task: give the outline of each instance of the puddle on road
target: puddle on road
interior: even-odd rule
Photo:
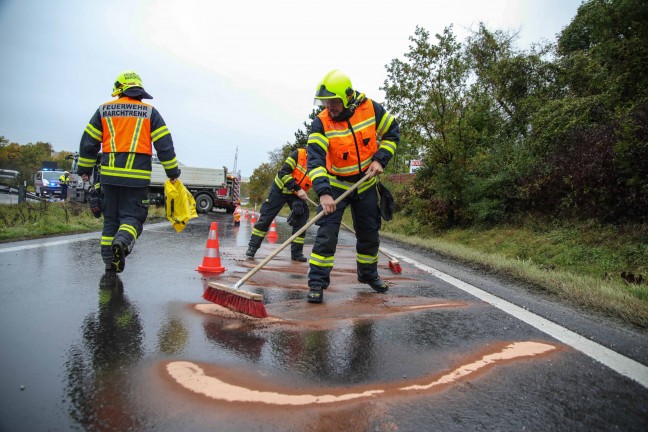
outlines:
[[[354,248],[347,247],[347,251],[336,256],[334,269],[331,275],[331,286],[324,292],[324,304],[313,305],[306,302],[308,264],[292,262],[288,256],[279,256],[249,279],[240,289],[264,294],[268,318],[258,319],[241,314],[212,303],[188,305],[194,311],[214,320],[220,320],[218,329],[219,339],[225,331],[245,332],[263,328],[271,330],[286,326],[299,330],[319,330],[343,327],[359,320],[378,320],[405,314],[417,314],[423,311],[470,307],[481,303],[477,301],[452,301],[445,298],[434,298],[403,294],[410,288],[420,289],[421,284],[420,271],[406,266],[399,275],[385,269],[386,262],[378,269],[382,277],[390,283],[390,290],[384,294],[375,293],[370,287],[357,281]],[[189,394],[211,400],[247,405],[252,404],[269,407],[290,406],[325,406],[343,402],[361,401],[431,393],[483,373],[498,365],[545,356],[557,350],[558,346],[542,342],[528,341],[491,343],[479,350],[458,357],[462,359],[452,370],[438,371],[410,380],[401,380],[397,383],[377,383],[369,385],[302,388],[287,388],[256,371],[243,370],[211,364],[177,361],[161,363],[161,371],[164,376]],[[233,286],[266,255],[261,253],[256,260],[237,260],[231,270],[215,279],[221,284]],[[255,346],[254,358],[260,356],[261,346]],[[205,288],[211,279],[204,279]],[[302,290],[304,295],[296,298]]]
[[[174,361],[163,364],[164,370],[173,381],[186,391],[219,401],[250,404],[261,404],[277,406],[291,406],[322,405],[362,400],[379,397],[396,397],[415,392],[428,392],[449,386],[472,375],[480,374],[496,366],[514,361],[547,355],[558,347],[543,342],[525,341],[506,344],[498,344],[476,358],[471,357],[447,373],[417,379],[404,386],[402,383],[349,387],[334,389],[327,388],[324,392],[319,388],[308,389],[297,392],[271,384],[258,375],[215,366],[183,361]]]
[[[306,303],[308,264],[293,261],[287,256],[278,256],[268,263],[243,284],[239,289],[263,295],[266,310],[271,317],[294,321],[302,320],[307,321],[345,317],[352,318],[378,318],[397,313],[438,308],[465,307],[468,303],[416,296],[403,296],[398,294],[404,289],[420,285],[420,280],[415,277],[419,270],[407,266],[402,273],[397,274],[385,269],[388,264],[381,261],[380,275],[390,284],[390,290],[384,294],[375,293],[369,286],[358,282],[356,272],[355,249],[347,246],[335,256],[335,266],[331,274],[331,286],[324,291],[324,304],[315,305]],[[213,281],[223,285],[232,287],[261,261],[267,254],[261,249],[256,260],[236,260],[235,264],[220,276],[203,278],[203,289],[209,289],[208,284]],[[195,308],[203,313],[220,316],[247,318],[243,315],[206,305],[199,305]]]
[[[434,299],[418,297],[388,297],[370,294],[365,296],[361,295],[354,299],[345,299],[335,302],[329,302],[323,305],[312,305],[301,299],[277,304],[265,305],[270,317],[260,319],[248,316],[211,303],[193,305],[193,309],[199,313],[215,317],[226,318],[262,327],[267,327],[275,325],[287,325],[311,329],[315,328],[320,329],[336,328],[351,321],[371,319],[375,320],[388,318],[396,315],[427,310],[466,307],[467,303],[460,302],[434,301]]]

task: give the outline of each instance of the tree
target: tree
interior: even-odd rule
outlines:
[[[648,171],[648,138],[644,124],[648,110],[648,72],[645,66],[648,62],[648,3],[641,0],[591,0],[582,4],[573,20],[558,36],[557,59],[559,82],[564,90],[564,96],[548,102],[532,117],[531,137],[539,160],[534,173],[525,180],[530,202],[538,208],[583,217],[597,217],[607,221],[645,220],[648,213]]]
[[[398,118],[402,128],[403,141],[407,144],[405,151],[411,155],[422,154],[426,168],[419,171],[417,187],[419,191],[415,205],[424,218],[430,219],[435,214],[444,216],[449,224],[455,224],[463,204],[466,173],[474,150],[471,127],[464,121],[469,101],[468,80],[469,65],[463,55],[461,45],[456,39],[450,27],[435,36],[437,43],[432,43],[426,30],[417,26],[414,37],[410,37],[410,50],[405,55],[406,61],[395,59],[387,66],[388,76],[382,88],[386,93],[386,107]]]
[[[466,50],[476,79],[475,86],[479,91],[485,93],[494,103],[493,108],[498,117],[497,125],[500,130],[499,139],[516,140],[527,136],[530,116],[547,100],[559,95],[556,84],[557,76],[556,66],[546,58],[552,53],[552,45],[533,45],[529,52],[516,49],[513,45],[518,35],[500,31],[490,31],[480,22],[479,30],[468,38]]]
[[[264,202],[267,197],[269,191],[269,187],[274,181],[277,171],[274,166],[268,163],[263,163],[254,170],[249,182],[250,200],[251,202],[259,205]]]
[[[623,105],[633,106],[637,103],[645,103],[648,96],[648,12],[648,3],[644,0],[591,0],[579,6],[576,17],[564,28],[558,39],[558,50],[565,73],[565,82],[576,96],[585,97],[604,93],[610,106]]]
[[[520,50],[513,46],[518,34],[500,31],[490,31],[480,22],[479,30],[467,39],[466,52],[475,78],[471,88],[471,103],[467,120],[477,132],[476,136],[479,157],[472,165],[466,192],[468,213],[473,220],[480,222],[499,222],[515,212],[525,194],[519,187],[519,178],[527,176],[534,170],[538,162],[527,138],[535,113],[549,101],[561,94],[557,81],[557,68],[550,59],[552,45],[533,45],[529,51]]]
[[[21,145],[17,143],[10,143],[5,137],[0,137],[0,167],[20,171],[19,181],[30,183],[34,173],[40,169],[43,161],[52,160],[53,149],[50,143],[40,141],[34,144],[30,143],[25,145]]]
[[[16,143],[11,143],[4,136],[0,136],[0,168],[7,169],[18,170],[18,166],[21,152],[20,145]]]
[[[308,141],[308,137],[310,133],[312,122],[317,116],[324,108],[323,107],[319,107],[312,110],[308,117],[310,119],[303,123],[304,129],[305,130],[299,129],[294,133],[295,139],[294,144],[295,148],[302,147],[306,147]]]
[[[68,171],[70,171],[72,163],[73,152],[65,151],[59,151],[53,159],[57,164],[58,168]]]

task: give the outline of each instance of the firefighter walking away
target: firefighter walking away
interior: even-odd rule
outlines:
[[[112,95],[115,99],[100,105],[90,120],[82,135],[79,152],[78,172],[86,182],[91,176],[98,153],[102,153],[100,167],[101,200],[100,209],[104,219],[101,241],[101,255],[107,272],[121,273],[125,268],[126,258],[132,251],[136,240],[141,236],[148,211],[148,188],[151,177],[153,148],[165,170],[167,177],[174,181],[180,176],[180,172],[171,135],[160,113],[152,105],[144,103],[142,99],[153,99],[145,90],[139,74],[131,70],[122,73],[115,79]]]

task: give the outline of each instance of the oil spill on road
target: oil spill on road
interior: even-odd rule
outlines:
[[[451,371],[411,381],[407,385],[390,383],[374,384],[366,386],[321,389],[316,387],[296,390],[282,387],[266,378],[251,372],[185,361],[175,361],[164,363],[164,368],[169,377],[183,389],[192,393],[202,395],[212,400],[225,402],[287,406],[322,405],[364,400],[369,398],[406,396],[410,392],[429,392],[449,386],[472,375],[480,374],[496,366],[514,361],[546,355],[558,348],[556,346],[542,342],[524,341],[506,344],[502,343],[491,346],[477,358],[469,356]]]
[[[305,329],[329,329],[348,324],[348,321],[353,321],[370,319],[375,320],[384,319],[395,315],[433,309],[441,309],[465,307],[467,303],[440,301],[436,303],[427,298],[411,297],[401,297],[381,298],[376,295],[360,296],[359,301],[347,301],[329,302],[324,305],[319,305],[314,307],[303,300],[295,300],[265,306],[270,316],[262,319],[252,317],[230,310],[219,305],[208,303],[195,304],[192,308],[201,313],[216,318],[225,318],[251,325],[265,328],[278,325],[287,325]],[[369,300],[362,300],[365,296]]]
[[[407,265],[399,275],[380,268],[380,274],[391,286],[387,293],[379,294],[357,280],[355,250],[346,246],[336,254],[330,287],[324,291],[324,303],[315,305],[306,302],[308,264],[291,261],[289,256],[277,256],[238,289],[263,293],[269,318],[257,319],[227,309],[213,303],[186,305],[194,312],[203,316],[203,326],[207,338],[222,348],[236,352],[255,362],[263,362],[264,350],[277,349],[267,345],[269,340],[282,340],[287,344],[291,339],[279,334],[286,329],[303,335],[307,339],[327,330],[358,329],[358,323],[401,318],[437,311],[447,314],[450,309],[469,309],[483,304],[477,300],[451,300],[447,298],[416,295],[422,287],[437,283],[420,277],[421,272]],[[161,376],[185,397],[190,395],[206,401],[224,403],[247,410],[252,406],[275,410],[286,406],[323,407],[350,403],[364,410],[368,404],[434,393],[485,373],[497,366],[547,356],[559,349],[558,345],[537,341],[487,341],[455,354],[452,361],[443,366],[433,363],[415,378],[394,380],[352,385],[338,384],[318,386],[305,380],[294,385],[271,377],[263,368],[251,370],[227,365],[181,360],[159,363]],[[267,255],[261,253],[256,260],[235,260],[229,271],[214,280],[232,287]],[[281,348],[290,354],[290,347]]]

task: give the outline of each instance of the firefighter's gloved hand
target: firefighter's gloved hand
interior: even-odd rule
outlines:
[[[287,219],[287,223],[291,226],[295,226],[297,222],[297,218],[292,210]]]
[[[91,187],[89,191],[89,200],[88,202],[90,210],[94,217],[97,218],[101,217],[102,213],[101,208],[102,193],[99,182]]]
[[[292,205],[292,213],[293,213],[297,216],[303,215],[305,211],[304,207],[305,205],[304,201],[300,199],[294,200],[294,201]]]

